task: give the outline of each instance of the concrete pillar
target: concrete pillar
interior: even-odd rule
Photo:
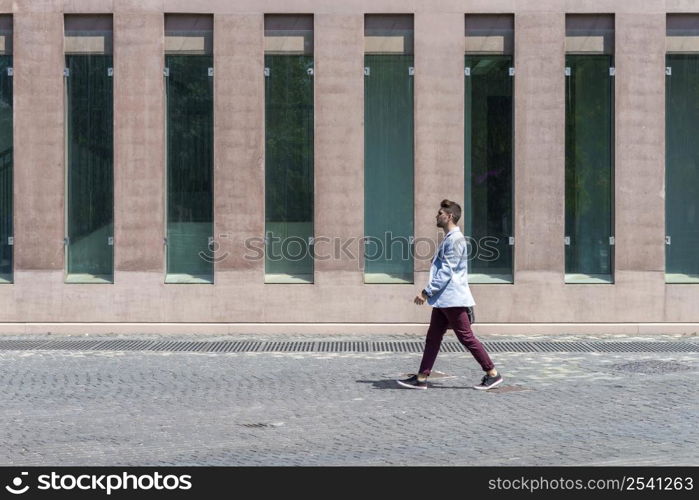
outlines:
[[[16,282],[22,282],[22,272],[27,270],[62,271],[64,264],[64,162],[64,93],[63,70],[65,63],[63,48],[63,24],[62,1],[40,2],[17,2],[13,18],[14,46],[13,54],[14,130],[14,221]],[[53,273],[51,279],[62,281],[62,273]]]
[[[465,17],[462,12],[421,12],[414,15],[415,36],[415,239],[429,238],[435,241],[442,231],[435,226],[435,218],[441,200],[445,198],[456,201],[463,207],[464,189],[464,42]],[[423,286],[432,258],[429,245],[418,244],[416,248],[415,271],[416,284]]]
[[[264,278],[264,250],[263,241],[265,224],[264,165],[264,60],[263,53],[264,15],[260,13],[248,14],[214,14],[214,236],[219,246],[215,253],[215,293],[212,302],[212,321],[237,321],[254,318],[262,320],[265,300],[249,300],[249,297],[262,297]]]
[[[221,259],[216,265],[215,281],[242,278],[240,271],[245,271],[250,280],[261,282],[264,278],[264,255],[251,259],[255,253],[246,249],[245,242],[258,237],[257,248],[263,248],[261,242],[264,235],[264,135],[263,14],[214,15],[214,65],[215,69],[214,92],[214,235],[220,246],[216,253]],[[237,272],[227,277],[229,271]]]
[[[315,202],[314,210],[316,246],[315,276],[317,284],[347,282],[360,286],[363,281],[363,252],[359,242],[364,232],[364,142],[363,119],[364,112],[363,39],[364,16],[360,13],[352,14],[322,14],[314,16],[315,78]],[[346,255],[336,244],[349,241],[353,241]]]
[[[665,30],[666,16],[664,12],[650,13],[618,13],[615,17],[616,52],[615,56],[616,136],[615,175],[615,266],[617,283],[631,278],[628,273],[653,273],[654,277],[646,274],[646,279],[653,279],[662,288],[664,284],[664,269],[665,203],[664,199],[665,121]]]
[[[164,282],[165,249],[163,243],[165,232],[165,126],[164,103],[164,18],[155,1],[141,4],[124,1],[115,3],[114,22],[114,33],[115,187],[115,281],[131,279],[119,275],[126,272],[147,272],[149,281]]]
[[[564,61],[565,18],[563,12],[525,12],[515,14],[515,66],[516,70],[514,91],[515,109],[515,158],[514,175],[515,197],[515,283],[523,281],[549,281],[562,282],[564,278],[564,214],[565,128]]]

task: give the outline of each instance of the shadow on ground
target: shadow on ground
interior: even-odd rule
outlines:
[[[400,386],[395,379],[381,379],[379,380],[357,380],[356,383],[371,384],[373,389],[388,390],[398,390],[415,391],[417,390]],[[532,389],[527,387],[510,385],[501,385],[501,386],[485,391],[477,391],[478,392],[485,392],[493,394],[502,394],[514,392],[531,391]],[[473,386],[469,385],[465,386],[459,385],[449,385],[449,383],[437,383],[429,382],[428,389],[471,390],[476,391]]]

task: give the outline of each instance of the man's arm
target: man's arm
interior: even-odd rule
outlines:
[[[440,267],[434,275],[423,291],[429,298],[444,288],[452,278],[453,274],[461,259],[465,250],[465,239],[459,239],[453,242],[449,241],[445,242],[444,249],[444,258]]]

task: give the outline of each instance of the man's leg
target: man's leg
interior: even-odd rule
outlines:
[[[443,337],[449,325],[449,321],[442,308],[433,308],[432,312],[430,325],[426,337],[426,344],[418,374],[420,378],[428,376],[431,372],[440,348]]]
[[[474,335],[469,321],[467,312],[465,307],[455,307],[451,308],[444,308],[443,310],[457,337],[460,343],[469,350],[481,367],[486,372],[490,372],[494,370],[494,364],[480,341]]]

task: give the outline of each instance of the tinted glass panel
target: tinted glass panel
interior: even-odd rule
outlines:
[[[265,270],[267,282],[306,283],[313,281],[313,150],[313,56],[305,54],[265,54],[265,183],[266,261]]]
[[[666,232],[668,238],[666,248],[666,270],[668,282],[699,282],[699,142],[696,137],[699,126],[699,54],[671,54],[666,57],[666,64],[670,69],[671,74],[666,77]]]
[[[411,248],[414,228],[413,131],[413,77],[409,71],[413,64],[413,55],[395,54],[366,54],[365,59],[365,102],[364,107],[365,147],[365,177],[364,181],[365,219],[365,283],[413,283],[413,264]]]
[[[512,183],[513,105],[512,94],[513,78],[509,73],[513,58],[508,55],[484,55],[480,56],[465,56],[465,67],[469,69],[469,75],[465,77],[465,196],[464,222],[465,236],[470,237],[471,251],[469,282],[512,282],[512,262],[513,248],[508,242],[513,233],[512,206]]]
[[[84,282],[110,282],[113,278],[113,80],[110,70],[112,63],[112,54],[66,54],[66,67],[69,71],[66,81],[67,173],[67,234],[68,238],[67,257],[67,281]]]
[[[12,170],[13,158],[13,114],[12,77],[8,75],[8,68],[12,67],[12,55],[0,55],[0,283],[12,281],[13,265],[13,246],[9,244],[9,239],[13,234],[13,174]]]
[[[613,111],[613,77],[609,74],[613,56],[597,54],[593,55],[566,55],[566,67],[570,69],[570,75],[566,77],[566,154],[565,177],[565,235],[570,239],[565,248],[565,262],[566,280],[570,282],[609,283],[612,279],[613,247],[609,239],[613,234]]]
[[[213,281],[213,262],[209,248],[210,240],[213,236],[213,78],[208,69],[213,67],[213,57],[209,55],[188,55],[174,54],[165,56],[165,62],[168,73],[166,80],[167,108],[167,282],[184,283],[209,283]]]

